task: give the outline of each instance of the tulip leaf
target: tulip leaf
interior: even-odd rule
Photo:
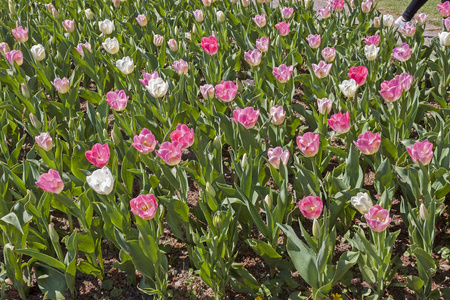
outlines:
[[[57,271],[53,268],[43,265],[37,264],[35,265],[36,279],[39,287],[42,292],[50,299],[58,300],[61,299],[65,299],[65,292],[67,288],[65,277],[62,273]]]
[[[253,239],[247,239],[246,242],[252,249],[268,263],[271,268],[274,268],[282,258],[280,254],[278,254],[276,250],[266,243],[262,241]]]

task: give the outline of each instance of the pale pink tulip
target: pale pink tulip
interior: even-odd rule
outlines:
[[[153,79],[159,78],[160,77],[158,73],[158,72],[155,71],[151,73],[144,73],[143,75],[143,79],[139,79],[139,80],[144,86],[148,86],[149,81]]]
[[[439,14],[443,17],[447,17],[450,16],[450,1],[446,1],[446,2],[438,4],[437,5],[438,10]]]
[[[215,91],[214,86],[210,84],[206,84],[202,86],[200,86],[200,91],[203,97],[203,99],[212,99],[214,97]]]
[[[415,15],[414,18],[417,24],[421,26],[425,24],[428,16],[426,13],[419,13]]]
[[[401,96],[403,91],[402,82],[395,78],[387,82],[386,79],[381,85],[380,95],[388,102],[393,102],[397,101]]]
[[[363,153],[367,155],[371,155],[377,152],[378,152],[381,142],[381,138],[379,133],[377,133],[373,134],[372,132],[368,131],[366,133],[360,134],[357,141],[354,141],[354,143],[359,150]]]
[[[327,115],[331,111],[332,107],[332,100],[331,100],[327,98],[322,98],[324,99],[317,99],[318,109],[319,113],[323,115]]]
[[[174,166],[180,163],[181,159],[182,149],[181,145],[176,142],[173,143],[169,142],[163,142],[161,145],[159,150],[156,150],[157,155],[167,164],[170,166]]]
[[[67,78],[65,77],[61,79],[57,77],[56,77],[53,82],[51,82],[52,84],[55,88],[60,94],[64,94],[68,92],[69,90],[69,82]]]
[[[134,198],[130,201],[130,204],[131,212],[142,219],[145,220],[153,219],[155,217],[158,207],[158,203],[154,195],[153,194],[149,194],[147,195],[139,195],[138,197]]]
[[[326,60],[324,61],[330,62],[334,61],[334,60],[336,56],[336,51],[334,47],[327,47],[323,49],[321,53],[322,53],[322,57]]]
[[[24,28],[21,26],[11,30],[14,37],[17,41],[21,43],[25,43],[28,39],[28,31],[26,27]]]
[[[172,142],[172,143],[176,142],[183,148],[187,148],[191,146],[194,142],[195,137],[194,134],[194,130],[189,128],[187,125],[183,124],[178,124],[178,125],[174,131],[170,134],[170,138]]]
[[[83,43],[78,44],[76,48],[75,48],[80,55],[83,55],[84,54],[83,49],[84,48],[89,51],[91,51],[91,46],[89,42],[87,42],[83,44]]]
[[[402,30],[402,34],[407,37],[411,37],[414,36],[415,32],[416,32],[416,28],[414,24],[410,22],[409,22],[404,25]]]
[[[317,14],[318,14],[320,18],[324,19],[328,19],[331,15],[331,10],[329,6],[328,7],[320,9],[317,10]]]
[[[262,28],[263,27],[266,25],[266,18],[265,14],[260,14],[262,15],[257,15],[253,18],[252,19],[258,27]]]
[[[261,61],[262,54],[261,54],[260,50],[256,49],[254,51],[250,50],[244,53],[244,58],[250,66],[254,67],[259,65]]]
[[[271,119],[272,124],[277,125],[281,125],[284,121],[286,114],[282,106],[274,105],[276,106],[271,107],[269,116]]]
[[[419,141],[414,144],[413,147],[406,147],[406,148],[408,152],[415,164],[419,162],[423,165],[427,165],[432,161],[433,155],[433,145],[434,144],[430,143],[427,139],[422,142]]]
[[[220,84],[219,84],[215,86],[216,97],[225,102],[229,102],[233,101],[237,93],[238,87],[238,86],[231,81],[221,81]]]
[[[282,17],[285,19],[290,19],[292,17],[294,10],[293,8],[283,7],[281,10]]]
[[[10,48],[8,44],[6,42],[2,42],[1,44],[0,42],[0,53],[4,56],[6,56],[6,53],[9,52],[10,52]]]
[[[174,39],[170,39],[168,42],[168,46],[171,51],[176,52],[178,49],[178,45],[176,40]]]
[[[316,76],[320,79],[324,78],[328,76],[331,70],[332,64],[326,64],[326,62],[322,61],[320,61],[318,65],[316,64],[312,64],[312,67]]]
[[[290,24],[285,22],[281,22],[277,24],[276,23],[275,28],[278,29],[281,36],[285,36],[289,34],[290,30]]]
[[[267,52],[269,47],[269,38],[264,37],[260,37],[262,38],[256,40],[256,47],[262,52]]]
[[[289,151],[287,150],[283,151],[282,147],[277,147],[275,148],[269,148],[268,150],[268,154],[269,162],[275,169],[279,169],[280,165],[280,162],[284,165],[286,166],[288,162],[289,158]]]
[[[197,22],[202,22],[204,19],[203,11],[201,10],[197,10],[193,11],[193,13],[194,17]]]
[[[35,142],[36,140],[37,145],[45,151],[49,151],[53,148],[53,144],[52,139],[49,133],[47,132],[43,133],[39,134],[41,135],[35,137]]]
[[[314,157],[317,153],[319,149],[319,134],[315,134],[311,132],[307,132],[302,136],[298,136],[296,140],[298,148],[299,148],[306,158],[307,157]]]
[[[141,27],[142,27],[146,26],[148,21],[147,20],[146,16],[143,14],[136,16],[136,20]]]
[[[412,50],[407,43],[403,43],[402,46],[394,48],[392,54],[393,57],[398,60],[402,62],[409,60],[410,56],[411,58]]]
[[[313,49],[319,48],[321,43],[321,36],[319,34],[315,34],[315,35],[310,34],[306,39],[308,42],[310,47]]]
[[[126,108],[129,97],[130,96],[127,96],[124,90],[116,90],[107,93],[107,97],[106,102],[116,111],[121,111],[125,109]]]
[[[283,64],[278,67],[273,67],[273,74],[277,80],[281,83],[285,83],[286,82],[290,79],[293,72],[293,66],[289,66],[288,68],[285,64]]]
[[[311,220],[316,219],[321,215],[323,208],[323,204],[320,198],[318,197],[311,196],[307,196],[307,197],[299,201],[298,207],[303,216]]]
[[[62,192],[64,188],[64,184],[57,170],[50,169],[48,173],[43,173],[45,174],[40,175],[39,181],[36,182],[36,185],[40,187],[43,190],[47,192],[58,194]]]
[[[246,129],[250,129],[254,127],[256,124],[258,120],[259,116],[259,110],[254,110],[254,108],[252,107],[246,107],[243,109],[239,108],[233,111],[233,116],[232,120],[243,125]]]
[[[110,150],[108,144],[106,143],[103,145],[99,143],[96,143],[91,150],[85,151],[85,155],[88,161],[95,166],[99,168],[101,168],[107,165],[109,161],[110,155]]]
[[[443,22],[447,31],[450,31],[450,17],[449,17],[445,19],[444,18]]]
[[[151,131],[146,128],[145,128],[143,129],[142,129],[139,135],[134,136],[132,146],[141,153],[146,155],[153,151],[155,148],[158,142],[155,138]]]
[[[403,91],[408,91],[410,88],[412,84],[413,80],[413,76],[407,73],[403,73],[400,75],[395,76],[395,80],[396,79],[401,83]]]
[[[380,232],[384,231],[389,225],[391,219],[389,215],[389,211],[385,209],[384,209],[379,205],[375,205],[370,208],[367,214],[364,215],[365,219],[369,226],[373,231]]]
[[[361,9],[363,13],[369,13],[371,9],[372,5],[372,2],[370,0],[368,1],[362,2],[361,5]]]
[[[188,73],[189,66],[187,62],[182,59],[173,62],[172,66],[175,70],[179,76],[183,75]]]
[[[328,125],[336,132],[340,134],[344,134],[348,132],[350,130],[351,126],[349,118],[349,113],[348,111],[344,114],[341,113],[343,112],[340,112],[331,116],[328,120]]]
[[[19,66],[23,64],[23,53],[19,50],[11,50],[11,51],[6,53],[6,58],[10,64],[14,66],[14,63],[17,63],[18,67]]]
[[[73,20],[66,20],[62,22],[62,24],[65,29],[68,33],[72,33],[74,31],[75,27],[75,21]]]

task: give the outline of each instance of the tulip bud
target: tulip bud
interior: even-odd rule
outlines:
[[[213,219],[213,223],[216,229],[220,229],[223,225],[223,221],[221,216],[220,214],[216,214]]]
[[[313,224],[313,229],[312,229],[314,237],[319,238],[321,233],[321,227],[317,219],[314,219]]]
[[[15,8],[14,6],[14,2],[12,0],[8,0],[9,11],[10,11],[11,16],[15,16],[16,14]]]
[[[176,52],[178,49],[177,41],[174,39],[170,39],[168,42],[169,49],[174,52]]]
[[[272,200],[269,195],[266,195],[266,196],[264,200],[266,204],[268,209],[271,210],[272,208]]]
[[[208,181],[206,184],[206,191],[210,196],[214,198],[216,195],[216,193],[214,189],[210,183]]]
[[[242,158],[241,163],[242,170],[243,169],[245,169],[248,164],[248,158],[246,153],[245,153]]]
[[[53,224],[49,224],[48,226],[48,230],[50,237],[53,242],[58,243],[59,241],[59,237],[57,232],[54,228],[54,225]]]
[[[21,85],[21,91],[22,95],[26,98],[29,98],[30,97],[30,93],[28,88],[23,82]]]
[[[90,10],[89,8],[85,10],[85,15],[88,20],[93,20],[93,16],[94,17],[92,12],[91,9]]]
[[[38,129],[40,129],[42,125],[41,123],[36,117],[33,113],[30,113],[29,115],[30,121],[33,126]]]
[[[217,136],[216,136],[213,141],[213,144],[216,149],[220,150],[222,149],[222,145],[219,137]]]
[[[427,209],[423,203],[420,206],[419,211],[419,215],[421,219],[425,221],[426,220],[428,220],[429,216],[428,210]]]
[[[220,23],[225,21],[225,16],[223,12],[221,11],[217,11],[216,15],[217,17],[218,22],[220,22]]]

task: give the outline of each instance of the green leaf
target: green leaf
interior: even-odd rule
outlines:
[[[274,268],[282,258],[280,254],[279,255],[273,247],[262,241],[253,239],[247,239],[246,242],[254,251],[268,263],[270,267]]]
[[[48,265],[64,272],[65,272],[66,268],[66,267],[63,263],[56,259],[48,255],[44,254],[32,249],[15,249],[14,252],[30,256]]]
[[[345,170],[345,177],[344,177],[346,182],[352,189],[355,188],[359,188],[363,185],[364,175],[360,166],[359,161],[359,153],[356,147],[352,144],[350,150],[346,163]]]
[[[35,268],[37,282],[40,289],[48,298],[57,300],[61,299],[65,299],[65,292],[67,288],[64,274],[61,273],[50,267],[45,266],[38,264],[34,266]]]
[[[416,276],[409,275],[406,279],[407,279],[407,284],[408,288],[409,288],[417,293],[420,293],[424,285],[424,281],[418,277]]]

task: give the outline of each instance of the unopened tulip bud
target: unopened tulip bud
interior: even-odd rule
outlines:
[[[248,158],[246,153],[245,153],[242,158],[241,163],[242,170],[243,169],[245,169],[248,164]]]
[[[168,42],[168,46],[171,51],[176,52],[178,49],[177,41],[174,39],[170,39]]]
[[[219,137],[217,136],[216,136],[213,141],[214,147],[217,149],[222,149],[222,145]]]
[[[92,12],[91,9],[90,10],[89,8],[85,10],[85,15],[88,20],[93,20],[93,16],[94,17]]]
[[[36,117],[33,113],[30,113],[29,115],[30,121],[33,126],[38,129],[40,129],[42,125],[41,123]]]
[[[419,215],[421,219],[425,221],[426,220],[428,220],[429,216],[428,210],[427,209],[423,203],[420,206],[419,211]]]
[[[15,8],[14,6],[14,2],[12,0],[8,0],[9,11],[10,11],[11,16],[15,16],[16,14]]]
[[[22,95],[26,98],[29,98],[30,97],[30,93],[28,88],[23,82],[21,85],[21,91]]]
[[[265,199],[264,200],[267,205],[267,207],[270,211],[272,207],[272,200],[269,195],[266,195]]]
[[[54,225],[53,224],[49,224],[48,226],[48,230],[50,237],[53,242],[58,243],[59,241],[59,236],[57,232],[54,228]]]
[[[210,196],[214,198],[216,195],[216,193],[214,189],[210,183],[208,181],[206,184],[206,191]]]
[[[313,224],[313,229],[312,229],[314,237],[319,238],[321,233],[321,227],[317,219],[314,219]]]
[[[216,15],[218,22],[219,22],[221,23],[225,21],[225,16],[223,12],[221,11],[217,11]]]
[[[220,215],[221,214],[216,214],[213,219],[213,223],[216,229],[218,229],[222,227],[223,223],[223,221]]]

